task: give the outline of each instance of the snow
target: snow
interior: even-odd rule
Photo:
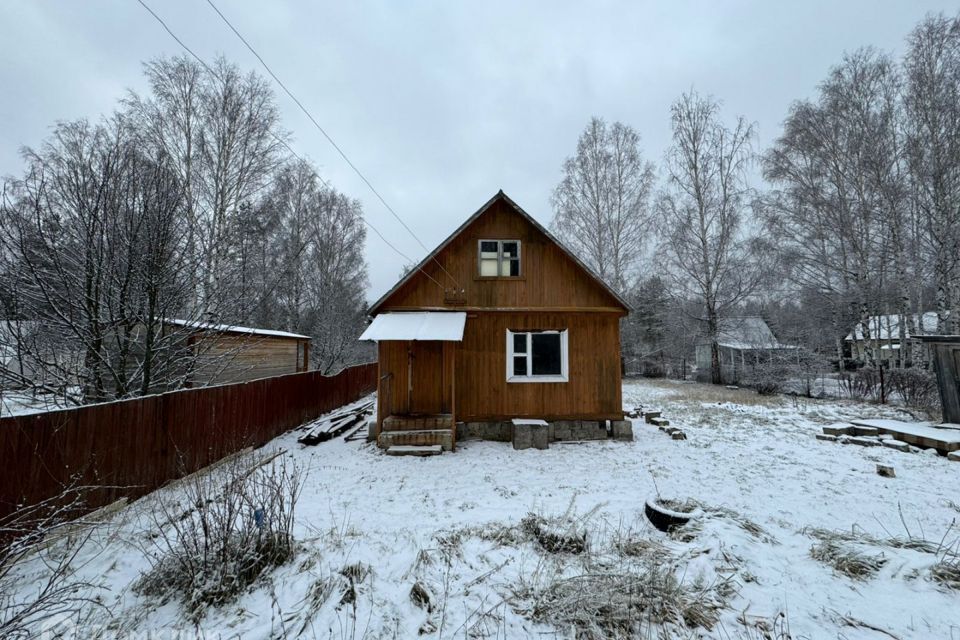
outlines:
[[[185,320],[171,318],[167,318],[162,321],[173,325],[202,330],[207,330],[230,333],[235,333],[299,339],[310,339],[310,336],[275,330],[248,327],[236,325],[219,324]]]
[[[850,423],[860,426],[871,427],[928,439],[941,441],[947,443],[960,443],[960,431],[950,428],[943,428],[935,426],[928,422],[908,422],[886,419],[855,419]]]
[[[476,534],[495,525],[515,525],[530,512],[551,516],[596,512],[580,521],[595,546],[604,544],[604,532],[627,530],[684,554],[686,578],[717,575],[724,563],[735,562],[738,588],[718,627],[695,637],[736,639],[743,627],[736,620],[745,610],[749,619],[788,615],[791,637],[867,639],[888,636],[843,622],[854,618],[902,639],[960,637],[960,592],[943,591],[927,577],[935,557],[921,551],[885,546],[857,547],[890,558],[874,577],[856,582],[811,558],[812,528],[865,532],[877,538],[922,534],[934,542],[955,540],[960,464],[945,458],[815,440],[823,425],[869,416],[881,419],[908,418],[898,409],[845,401],[776,397],[691,383],[640,380],[624,383],[624,406],[656,403],[672,423],[687,432],[687,441],[674,441],[640,419],[633,422],[634,442],[603,441],[515,452],[509,443],[464,441],[455,452],[431,457],[389,457],[371,444],[338,439],[313,447],[299,447],[294,431],[269,444],[309,471],[297,512],[295,534],[304,547],[296,559],[270,572],[234,603],[209,611],[195,628],[175,601],[160,603],[135,593],[131,585],[148,565],[143,553],[155,525],[156,495],[136,501],[101,527],[80,554],[77,575],[102,585],[91,595],[104,606],[91,608],[93,619],[125,630],[178,629],[193,637],[293,638],[302,631],[307,637],[414,638],[428,618],[444,624],[426,637],[569,638],[572,634],[532,620],[515,594],[517,586],[535,579],[550,558],[532,542],[501,542]],[[647,497],[693,498],[708,506],[691,541],[679,541],[654,530],[642,514]],[[356,601],[342,606],[336,596],[311,609],[311,588],[358,561],[371,567],[371,577],[356,586]],[[416,580],[425,584],[435,600],[446,594],[445,606],[429,614],[411,602],[410,590]],[[771,537],[753,535],[732,519],[712,514],[708,507],[721,507],[759,524]],[[481,610],[497,619],[487,633],[468,633]],[[38,560],[23,577],[25,591],[45,568]],[[896,465],[896,480],[877,476],[877,462]],[[450,540],[459,540],[449,556],[442,552]]]
[[[40,413],[76,407],[76,404],[72,402],[66,397],[54,394],[40,393],[33,393],[28,391],[0,389],[0,417]],[[79,387],[67,387],[67,394],[74,397],[79,397]]]
[[[384,340],[423,340],[462,341],[466,317],[466,312],[402,312],[400,313],[384,313],[377,315],[359,338],[361,340],[379,341]]]
[[[511,420],[514,425],[527,426],[548,426],[548,424],[545,420],[539,419],[515,419],[517,418]]]

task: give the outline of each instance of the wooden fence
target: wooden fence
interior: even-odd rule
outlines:
[[[84,510],[92,510],[123,497],[134,498],[156,489],[169,481],[202,468],[245,447],[262,445],[282,433],[376,389],[377,364],[353,366],[329,378],[313,371],[234,384],[178,391],[147,397],[37,414],[0,418],[0,523],[20,506],[33,505],[55,498],[73,484],[93,488],[84,492]]]

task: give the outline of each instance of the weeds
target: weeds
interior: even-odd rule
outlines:
[[[265,569],[285,563],[295,553],[295,543],[292,533],[295,506],[303,486],[303,477],[299,467],[271,458],[269,464],[246,468],[242,459],[232,461],[212,473],[197,475],[181,487],[189,509],[182,511],[181,501],[161,495],[150,538],[156,549],[147,555],[152,567],[137,580],[135,588],[141,593],[166,599],[177,597],[194,617],[199,617],[207,606],[217,606],[228,602],[253,582]]]
[[[883,554],[873,555],[868,555],[832,540],[825,540],[811,547],[810,554],[814,559],[830,566],[836,571],[856,580],[865,580],[871,577],[889,561]]]

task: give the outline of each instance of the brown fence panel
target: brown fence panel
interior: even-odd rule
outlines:
[[[147,397],[57,411],[0,418],[0,522],[20,506],[34,505],[57,497],[72,486],[92,487],[85,495],[84,508],[90,511],[122,497],[136,498],[157,488],[167,482],[204,467],[247,446],[258,447],[294,427],[359,398],[376,389],[377,364],[373,363],[350,367],[329,378],[313,371],[228,385],[177,391]]]

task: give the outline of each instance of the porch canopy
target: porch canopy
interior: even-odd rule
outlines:
[[[436,312],[403,312],[383,313],[376,316],[360,337],[359,340],[384,341],[462,341],[466,317],[466,312],[452,312],[438,311]]]

